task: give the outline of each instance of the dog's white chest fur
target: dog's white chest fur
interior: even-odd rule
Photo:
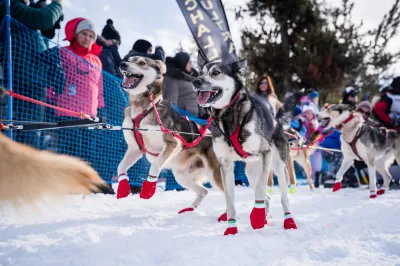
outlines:
[[[252,133],[251,134],[246,140],[243,144],[242,146],[245,151],[247,151],[252,154],[256,153],[260,150],[261,142],[261,136],[259,136],[256,132],[256,125],[254,120],[252,120],[244,126],[244,130],[245,129]]]

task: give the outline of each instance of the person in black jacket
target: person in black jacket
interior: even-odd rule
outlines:
[[[118,49],[121,44],[121,38],[119,32],[114,28],[112,19],[108,19],[106,25],[103,29],[101,36],[106,40],[102,42],[99,37],[97,43],[103,46],[102,52],[99,57],[102,63],[103,69],[112,75],[120,77],[120,74],[118,70],[120,64],[122,60],[118,51]]]
[[[192,82],[195,78],[199,76],[198,72],[192,67],[192,65],[189,54],[184,52],[179,52],[173,57],[167,57],[166,60],[167,69],[166,73],[164,77],[164,88],[163,95],[164,99],[184,110],[189,112],[197,117],[203,116],[204,113],[202,108],[198,105],[197,100],[197,92],[193,90],[193,86]]]
[[[126,60],[130,57],[135,56],[141,56],[150,58],[154,60],[158,60],[165,61],[165,53],[162,47],[161,46],[157,46],[155,47],[155,51],[156,52],[152,53],[152,45],[149,41],[141,39],[138,39],[134,44],[132,48],[129,52],[124,58],[124,60]]]
[[[358,102],[358,97],[359,91],[357,90],[353,87],[346,87],[343,92],[342,95],[342,103],[345,104],[352,105],[350,106],[356,107],[356,106]]]

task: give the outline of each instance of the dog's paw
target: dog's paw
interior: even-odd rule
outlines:
[[[181,214],[186,212],[190,212],[194,211],[194,208],[192,207],[187,207],[189,208],[185,208],[179,211],[178,214]]]
[[[342,188],[342,184],[341,181],[337,181],[337,183],[336,181],[333,187],[332,192],[335,192],[341,189]]]
[[[265,205],[264,201],[256,201],[255,206],[252,211],[250,215],[250,219],[252,228],[255,229],[260,229],[264,227],[266,223],[266,212]]]
[[[226,211],[225,213],[224,213],[221,215],[220,216],[218,219],[218,222],[225,221],[227,221],[228,220]]]
[[[383,188],[379,189],[377,192],[377,195],[383,195],[385,193],[385,189],[381,189]]]
[[[238,228],[236,227],[230,227],[226,229],[224,233],[224,235],[234,235],[238,233]]]
[[[129,183],[127,179],[122,179],[124,180],[119,181],[117,192],[117,199],[125,198],[126,197],[131,193],[131,189]]]
[[[285,213],[284,228],[286,230],[293,229],[297,229],[297,226],[293,218],[292,218],[290,213]]]
[[[238,229],[236,224],[236,220],[234,219],[229,219],[229,222],[228,220],[229,227],[225,230],[224,235],[234,235],[238,233]]]
[[[155,194],[156,188],[156,182],[150,182],[147,180],[143,183],[142,188],[140,194],[140,198],[145,199],[149,199]]]

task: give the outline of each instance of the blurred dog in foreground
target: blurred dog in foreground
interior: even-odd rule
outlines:
[[[31,203],[42,198],[54,198],[72,194],[88,194],[99,191],[106,188],[106,184],[99,176],[96,171],[84,162],[76,158],[64,155],[59,155],[51,152],[38,150],[11,140],[4,135],[0,133],[0,201],[10,201],[15,204],[26,203]]]

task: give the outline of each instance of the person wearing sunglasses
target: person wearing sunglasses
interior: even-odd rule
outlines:
[[[277,111],[282,105],[277,96],[274,89],[271,79],[268,75],[264,75],[259,78],[255,92],[254,96],[260,99],[267,107],[272,113],[274,117]],[[296,185],[294,165],[293,157],[291,156],[289,157],[288,166],[289,172],[290,186],[289,193],[296,193]],[[274,183],[273,179],[272,172],[271,172],[268,178],[268,193],[273,193],[273,187]]]
[[[270,78],[268,75],[263,75],[265,76],[261,76],[257,83],[256,91],[255,92],[256,96],[259,96],[262,100],[272,112],[274,116],[279,108],[282,106],[282,103],[279,101]]]
[[[367,121],[369,120],[369,117],[371,113],[372,108],[371,104],[367,101],[362,101],[357,105],[356,110],[357,112],[361,113],[364,120]]]

